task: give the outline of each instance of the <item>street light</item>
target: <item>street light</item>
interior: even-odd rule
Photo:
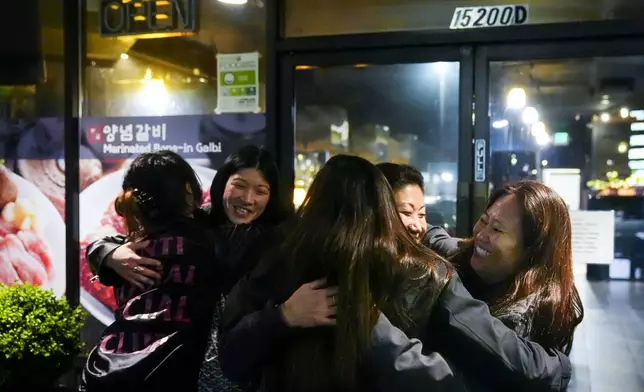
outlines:
[[[530,125],[531,125],[539,121],[539,114],[537,110],[533,107],[526,107],[523,111],[522,115],[522,119],[525,124]]]
[[[618,152],[624,154],[622,153],[626,153],[628,149],[628,144],[624,142],[621,142],[618,146]]]
[[[540,121],[535,123],[531,127],[531,132],[534,137],[537,144],[541,146],[547,145],[550,141],[550,137],[547,132],[545,124]]]
[[[509,92],[507,98],[507,107],[510,109],[521,109],[525,107],[527,99],[526,91],[522,88],[512,88]]]

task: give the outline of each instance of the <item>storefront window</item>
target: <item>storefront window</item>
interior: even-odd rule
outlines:
[[[490,148],[492,155],[491,181],[495,187],[522,179],[539,180],[556,189],[567,201],[571,209],[582,209],[588,197],[579,197],[585,193],[606,190],[612,187],[626,193],[632,185],[644,183],[644,138],[639,137],[644,129],[644,112],[639,94],[640,71],[644,65],[644,56],[627,56],[576,59],[494,62],[490,64]]]
[[[425,182],[425,202],[428,223],[451,229],[455,227],[459,125],[458,118],[459,62],[437,62],[433,63],[323,68],[298,67],[295,80],[296,108],[295,205],[300,204],[316,173],[331,156],[338,154],[358,155],[374,163],[389,162],[410,164],[422,172]]]
[[[495,6],[521,4],[529,5],[527,24],[535,24],[626,19],[642,19],[644,15],[644,3],[637,0],[612,0],[605,2],[583,1],[531,0],[523,1],[505,0],[490,2],[484,2],[480,0],[439,0],[435,1],[415,0],[357,0],[353,1],[333,0],[286,0],[284,35],[288,37],[311,36],[417,30],[434,30],[449,29],[457,7]]]
[[[0,265],[0,284],[11,284],[15,281],[34,284],[52,289],[57,296],[64,296],[66,279],[65,236],[65,197],[63,117],[64,65],[63,57],[62,2],[43,0],[27,0],[18,2],[10,2],[3,5],[3,12],[17,23],[6,23],[1,29],[3,37],[0,65]]]
[[[165,149],[176,151],[190,162],[201,180],[206,201],[212,179],[227,155],[246,144],[264,144],[265,48],[266,36],[264,3],[252,1],[242,4],[214,0],[122,1],[87,0],[87,60],[84,117],[82,123],[80,217],[81,259],[81,303],[99,326],[110,323],[116,306],[112,290],[91,279],[92,275],[84,257],[87,244],[105,235],[124,233],[123,223],[115,214],[113,203],[121,188],[124,172],[133,158],[141,153]]]

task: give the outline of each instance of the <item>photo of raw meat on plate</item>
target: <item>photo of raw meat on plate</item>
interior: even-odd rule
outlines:
[[[65,294],[65,227],[61,216],[48,198],[34,185],[0,165],[0,284],[8,285],[26,283],[53,290],[56,295],[61,296]]]

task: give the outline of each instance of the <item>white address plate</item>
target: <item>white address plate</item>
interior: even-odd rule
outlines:
[[[529,5],[502,5],[500,6],[459,7],[455,9],[452,20],[450,25],[450,29],[466,29],[523,25],[528,23],[529,13]]]

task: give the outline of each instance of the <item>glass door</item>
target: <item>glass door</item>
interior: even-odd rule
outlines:
[[[512,180],[529,179],[542,181],[554,188],[564,197],[572,210],[586,209],[588,198],[619,183],[644,183],[644,158],[644,138],[638,138],[641,119],[637,116],[644,107],[643,73],[644,69],[644,53],[642,42],[637,40],[624,40],[615,42],[561,42],[554,44],[524,45],[505,45],[477,48],[476,65],[476,130],[489,136],[488,177],[490,190]]]
[[[283,97],[281,125],[283,158],[291,162],[283,162],[282,168],[288,167],[294,175],[292,192],[295,206],[299,205],[318,170],[331,157],[338,154],[358,155],[374,163],[391,162],[411,165],[419,170],[424,177],[426,218],[429,224],[442,226],[453,234],[463,234],[471,227],[469,197],[472,174],[472,68],[471,51],[458,49],[435,52],[415,49],[293,56],[283,59],[281,86],[294,94]]]
[[[527,179],[542,181],[560,194],[572,210],[615,210],[614,255],[603,256],[595,252],[592,260],[578,260],[576,267],[593,279],[618,278],[636,280],[644,279],[644,242],[639,234],[644,222],[644,43],[641,39],[624,39],[616,41],[559,42],[555,44],[490,46],[479,49],[476,58],[477,79],[476,88],[476,130],[489,134],[490,149],[489,182],[490,189],[512,181]],[[475,213],[481,213],[485,205],[475,208]]]

